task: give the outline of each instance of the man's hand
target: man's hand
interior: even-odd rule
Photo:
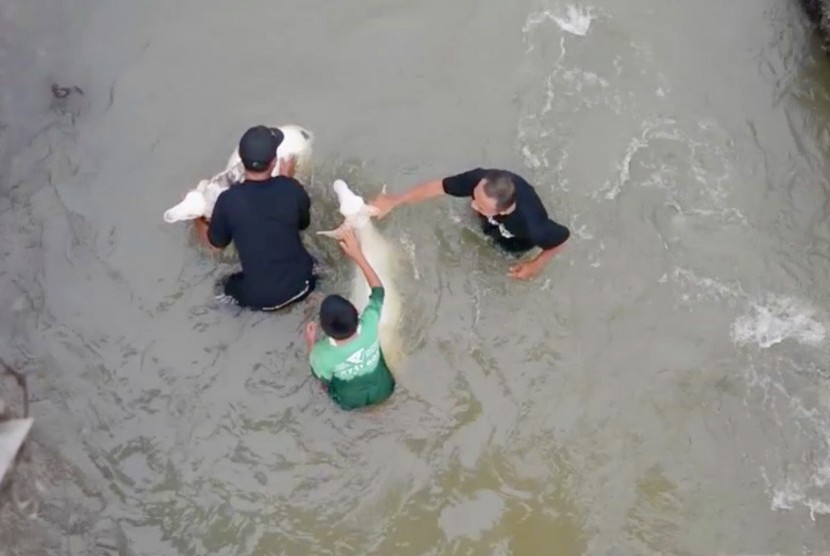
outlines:
[[[510,267],[509,272],[509,276],[513,278],[527,280],[532,278],[539,273],[543,265],[536,260],[533,260],[528,262],[518,264]]]
[[[193,223],[196,233],[197,239],[206,246],[210,248],[214,253],[218,253],[222,251],[210,243],[208,236],[209,222],[204,216],[193,219]]]
[[[371,216],[378,218],[383,218],[397,206],[397,202],[395,198],[383,192],[374,198],[369,204],[371,211]]]
[[[361,261],[364,257],[359,242],[354,232],[351,228],[344,228],[341,232],[339,244],[343,251],[351,258],[356,261]]]
[[[278,175],[292,178],[295,176],[297,160],[296,156],[291,156],[287,158],[283,158],[279,159],[278,164]]]

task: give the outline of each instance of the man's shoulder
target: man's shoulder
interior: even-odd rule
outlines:
[[[310,353],[310,357],[313,363],[321,364],[321,359],[325,359],[331,351],[332,346],[327,337],[317,341],[313,346]]]
[[[282,175],[278,175],[270,178],[268,181],[275,185],[280,186],[290,185],[295,186],[302,187],[302,185],[296,178]]]
[[[219,194],[217,198],[217,204],[221,199],[223,203],[232,202],[245,194],[245,181],[240,183],[233,184]]]
[[[455,175],[466,177],[464,178],[472,179],[478,182],[489,170],[480,166],[477,166],[463,171]]]
[[[516,189],[516,200],[518,209],[526,218],[547,220],[549,217],[547,208],[537,192],[536,188],[525,179],[517,174],[510,172],[512,176]]]
[[[303,185],[296,178],[278,175],[274,177],[270,178],[269,182],[275,192],[279,195],[285,197],[298,198],[309,197]]]
[[[484,170],[487,172],[495,171],[499,172],[503,172],[509,175],[512,181],[513,181],[517,188],[521,188],[523,189],[528,188],[532,191],[534,188],[527,179],[523,176],[513,171],[501,168],[492,168]]]

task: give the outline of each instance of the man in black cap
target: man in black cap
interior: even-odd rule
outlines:
[[[313,272],[313,260],[302,243],[299,232],[306,229],[310,222],[310,199],[301,183],[293,178],[296,160],[292,160],[280,168],[280,176],[270,177],[276,163],[276,151],[283,138],[282,132],[275,128],[256,126],[247,130],[240,140],[238,152],[245,170],[245,178],[242,183],[233,185],[219,195],[209,223],[204,219],[196,222],[197,234],[209,246],[221,250],[234,240],[243,271],[228,276],[224,281],[224,295],[216,296],[223,301],[231,301],[243,307],[266,311],[274,311],[306,298],[315,289],[316,277]]]

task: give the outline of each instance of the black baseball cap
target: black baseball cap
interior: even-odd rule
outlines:
[[[248,170],[253,171],[264,171],[276,156],[276,151],[283,139],[283,134],[278,128],[271,128],[260,125],[248,129],[243,135],[240,141],[238,151],[244,167]]]

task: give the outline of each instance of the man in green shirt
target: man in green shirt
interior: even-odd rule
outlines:
[[[363,273],[371,289],[369,302],[360,316],[352,303],[338,295],[330,295],[325,298],[320,309],[320,325],[327,337],[315,343],[317,324],[312,321],[306,327],[305,334],[313,374],[325,385],[329,395],[342,409],[349,410],[378,404],[389,398],[395,388],[395,381],[385,362],[379,343],[379,324],[384,298],[384,288],[377,275],[364,256],[354,232],[348,229],[343,234],[339,244],[346,254],[355,261]]]

